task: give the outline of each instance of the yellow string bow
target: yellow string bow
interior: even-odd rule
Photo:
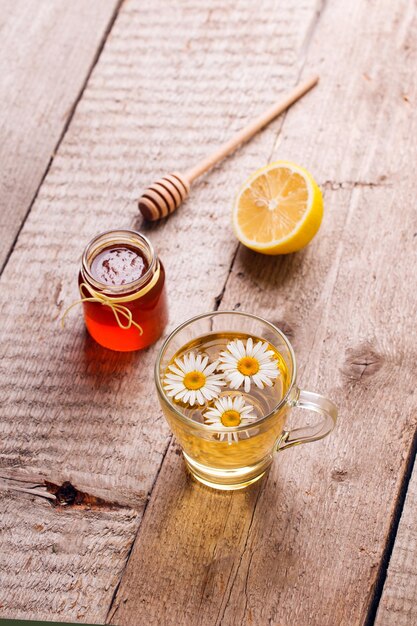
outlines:
[[[80,284],[79,288],[82,295],[84,288],[90,295],[90,297],[84,297],[70,305],[64,313],[61,319],[61,324],[63,328],[65,319],[70,310],[77,305],[86,302],[98,302],[104,306],[108,306],[112,311],[115,317],[117,323],[120,328],[125,330],[130,329],[132,325],[138,329],[141,335],[143,335],[143,330],[141,326],[133,320],[133,315],[129,308],[120,303],[133,301],[145,295],[158,281],[160,273],[159,265],[151,281],[139,291],[124,297],[110,297],[94,289],[88,284],[84,282]],[[119,316],[123,316],[126,320],[125,325]]]

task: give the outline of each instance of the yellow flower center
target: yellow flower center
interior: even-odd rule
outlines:
[[[256,374],[259,370],[259,363],[257,359],[249,356],[245,356],[239,360],[237,364],[237,368],[242,375],[247,376],[252,376]]]
[[[193,371],[187,373],[184,377],[183,382],[184,386],[189,390],[197,390],[201,388],[205,385],[206,381],[206,376],[201,372],[197,371]]]
[[[239,412],[234,410],[226,410],[222,415],[220,419],[223,426],[228,427],[232,427],[237,426],[239,425],[241,421],[241,417]]]

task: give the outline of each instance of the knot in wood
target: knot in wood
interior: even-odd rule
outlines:
[[[367,344],[348,350],[345,362],[342,368],[342,373],[351,380],[360,381],[374,375],[382,366],[384,359],[383,357]]]
[[[348,471],[342,468],[334,468],[331,473],[331,477],[334,481],[339,482],[344,482],[348,477]]]
[[[76,488],[68,481],[65,481],[57,490],[55,494],[58,503],[62,506],[73,505],[77,500],[80,494]]]

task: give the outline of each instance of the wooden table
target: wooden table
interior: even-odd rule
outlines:
[[[208,0],[125,0],[0,0],[1,163],[1,427],[1,616],[134,625],[246,626],[410,626],[417,623],[417,471],[412,468],[416,449],[416,254],[417,14],[414,0],[327,0]],[[159,409],[151,375],[158,345],[142,353],[120,354],[104,351],[86,335],[80,309],[72,313],[63,331],[58,319],[77,295],[76,277],[82,248],[95,233],[115,227],[134,227],[149,235],[169,272],[170,330],[194,314],[215,309],[238,309],[259,314],[282,327],[294,344],[298,356],[300,385],[329,395],[340,407],[340,420],[331,438],[282,453],[266,480],[241,493],[217,493],[196,484],[185,473],[181,456]],[[324,192],[326,212],[321,230],[309,248],[288,257],[266,258],[239,247],[230,228],[229,211],[236,189],[253,170],[276,158],[288,158],[311,169]],[[293,85],[313,72],[320,72],[320,86],[194,187],[188,203],[166,222],[143,224],[134,201],[142,188],[164,173],[191,165],[268,106]]]

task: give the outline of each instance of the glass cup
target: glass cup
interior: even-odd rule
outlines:
[[[275,453],[297,444],[315,441],[326,437],[336,424],[337,406],[330,400],[316,393],[299,389],[296,383],[296,364],[293,349],[285,334],[272,324],[257,316],[240,312],[213,312],[195,317],[182,324],[170,334],[162,346],[155,364],[155,378],[157,391],[163,412],[183,452],[186,464],[194,478],[210,487],[223,490],[233,490],[245,487],[260,479],[270,467]],[[179,350],[189,342],[212,333],[244,333],[265,340],[279,352],[285,364],[286,379],[284,383],[284,394],[280,402],[267,414],[255,422],[234,427],[210,426],[193,420],[184,415],[175,401],[167,396],[162,383],[168,365]],[[289,430],[285,426],[291,407],[298,407],[319,413],[323,417],[318,423]],[[234,436],[238,441],[237,445],[228,445],[227,433],[238,433]]]

